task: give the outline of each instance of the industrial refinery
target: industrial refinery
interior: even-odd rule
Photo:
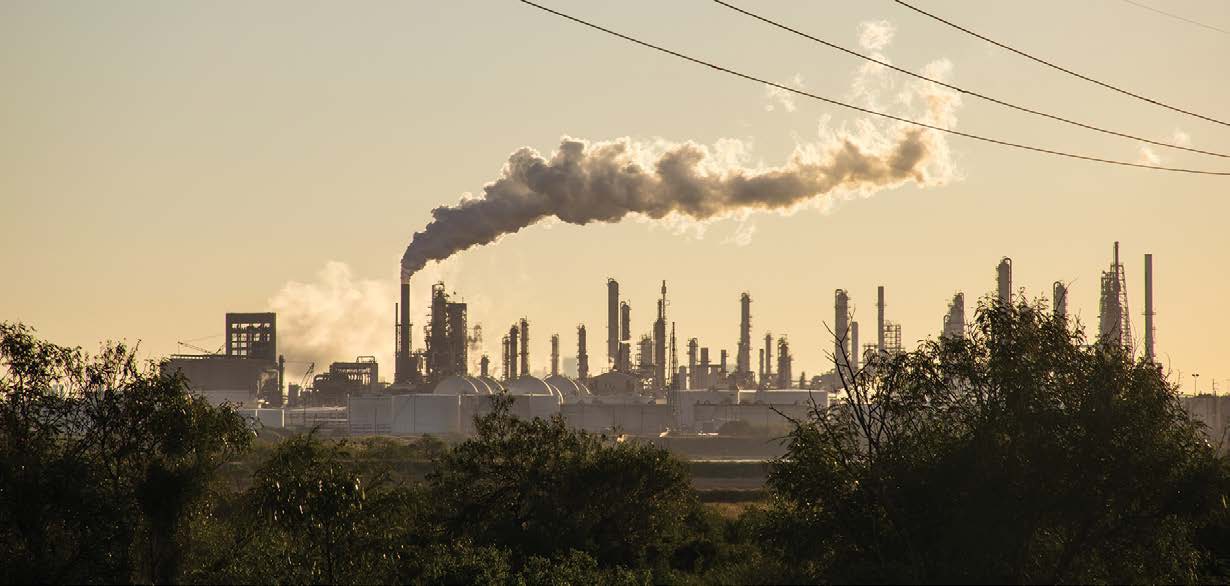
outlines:
[[[846,288],[833,291],[832,321],[818,325],[832,341],[825,364],[795,364],[787,327],[810,327],[802,324],[755,324],[753,291],[730,291],[731,339],[703,340],[687,334],[687,324],[677,324],[670,315],[670,282],[661,281],[648,318],[632,310],[643,302],[622,295],[619,281],[612,277],[594,287],[593,303],[605,303],[605,362],[591,362],[588,332],[599,324],[580,323],[568,332],[540,332],[529,316],[509,316],[507,323],[486,325],[500,336],[499,357],[483,354],[484,325],[469,323],[467,304],[443,283],[430,284],[429,306],[416,308],[411,305],[412,284],[404,278],[393,307],[392,341],[394,360],[391,380],[384,379],[370,348],[356,348],[354,361],[305,365],[277,353],[276,314],[226,314],[226,352],[174,355],[167,366],[184,371],[194,389],[217,403],[225,401],[243,406],[252,417],[274,427],[319,426],[345,434],[467,434],[474,416],[490,409],[492,397],[504,393],[516,397],[514,411],[527,417],[561,415],[574,426],[591,431],[651,436],[715,433],[732,423],[755,426],[766,432],[785,432],[789,420],[844,398],[840,391],[861,369],[873,368],[877,360],[907,351],[902,323],[890,318],[887,287],[877,285],[872,333],[853,318],[853,299]],[[1155,360],[1152,254],[1143,256],[1144,328],[1133,333],[1127,294],[1127,271],[1115,242],[1107,269],[1100,271],[1096,343],[1117,346],[1150,362]],[[938,307],[936,326],[919,324],[911,338],[962,337],[967,331],[967,293],[956,290],[945,306]],[[1013,286],[1013,260],[1004,256],[994,267],[994,303],[1014,303],[1022,300]],[[1070,284],[1055,280],[1051,293],[1052,312],[1067,319]],[[288,364],[304,369],[302,379],[287,380]],[[572,377],[561,370],[563,361],[575,366]],[[531,372],[549,372],[541,378]]]

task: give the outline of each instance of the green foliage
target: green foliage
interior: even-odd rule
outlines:
[[[187,546],[189,521],[198,511],[208,492],[208,481],[225,459],[244,449],[252,436],[234,410],[212,408],[201,398],[188,394],[182,376],[162,374],[155,364],[139,365],[134,351],[122,344],[105,345],[98,357],[36,339],[28,327],[0,323],[0,501],[0,579],[6,582],[84,582],[169,581],[178,575]]]
[[[685,521],[698,506],[692,493],[686,468],[666,451],[644,443],[621,443],[568,428],[561,418],[522,420],[509,415],[507,398],[500,398],[493,412],[476,420],[477,434],[442,457],[435,472],[429,475],[430,492],[446,533],[512,551],[514,558],[555,557],[574,549],[591,555],[601,567],[642,567],[668,563],[675,547],[684,540]]]
[[[1193,531],[1224,510],[1227,478],[1222,464],[1178,404],[1174,390],[1155,366],[1133,361],[1119,349],[1085,344],[1082,333],[1036,304],[980,306],[974,328],[968,337],[927,342],[918,351],[876,363],[852,380],[845,400],[814,416],[791,435],[789,449],[770,474],[769,484],[777,498],[765,536],[782,557],[799,561],[797,578],[842,582],[1187,582],[1199,580],[1203,554]]]

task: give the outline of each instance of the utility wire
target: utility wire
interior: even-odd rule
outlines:
[[[1121,88],[1076,72],[999,42],[930,13],[901,0],[891,0],[904,7],[970,35],[1048,67],[1119,93],[1174,111],[1221,125],[1230,127],[1230,123],[1180,108]]]
[[[950,129],[872,110],[814,94],[778,83],[772,82],[709,62],[629,36],[541,5],[529,0],[519,0],[523,3],[560,17],[633,43],[651,49],[743,79],[763,84],[806,97],[834,105],[920,127],[989,143],[1057,156],[1115,165],[1192,174],[1220,176],[1230,176],[1229,172],[1155,166],[1083,155],[1016,143]]]
[[[1152,7],[1142,3],[1131,0],[1120,0],[1124,2],[1152,12],[1185,22],[1227,35],[1230,35],[1230,31],[1181,16]]]
[[[1098,132],[1163,147],[1229,159],[1230,155],[1197,149],[1145,138],[1112,130],[1054,115],[1011,103],[970,90],[955,86],[908,70],[808,34],[776,21],[731,4],[723,0],[712,0],[715,2],[732,10],[778,28],[831,48],[913,77],[933,83],[960,93],[982,99],[998,105]]]

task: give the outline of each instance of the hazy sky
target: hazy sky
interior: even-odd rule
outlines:
[[[0,259],[7,280],[0,290],[0,319],[25,321],[56,342],[94,347],[101,338],[137,339],[152,356],[176,351],[176,341],[222,333],[223,312],[277,309],[288,360],[391,354],[394,286],[400,254],[435,206],[450,205],[497,177],[510,152],[527,145],[548,156],[563,138],[743,144],[745,166],[781,166],[797,146],[821,140],[821,132],[857,131],[863,116],[799,98],[790,107],[762,87],[629,45],[511,1],[391,2],[87,2],[7,0],[0,7]],[[498,357],[498,333],[522,315],[530,318],[534,367],[546,367],[549,333],[560,332],[566,356],[574,352],[576,323],[589,326],[591,365],[605,364],[605,279],[615,276],[632,305],[636,334],[650,331],[659,280],[667,279],[679,338],[735,352],[739,292],[752,293],[754,333],[789,334],[799,371],[820,372],[834,288],[848,288],[866,341],[873,341],[875,286],[887,286],[889,319],[901,322],[907,343],[938,333],[947,300],[959,289],[972,299],[994,288],[994,267],[1002,255],[1015,258],[1015,286],[1048,296],[1052,280],[1071,280],[1071,310],[1096,328],[1098,277],[1117,238],[1126,261],[1134,328],[1143,331],[1142,253],[1154,253],[1158,351],[1190,388],[1192,371],[1230,391],[1230,314],[1224,304],[1230,289],[1230,178],[1190,176],[1064,160],[951,138],[952,178],[924,190],[911,184],[865,197],[839,197],[793,214],[761,213],[697,227],[630,220],[619,224],[536,226],[433,267],[414,279],[419,300],[436,277],[471,303],[471,319],[488,327],[486,347]],[[1162,17],[1118,0],[1010,2],[918,0],[919,5],[981,32],[1113,83],[1223,119],[1230,118],[1230,36]],[[880,53],[913,71],[947,59],[951,83],[1119,130],[1219,151],[1230,151],[1230,129],[1166,111],[1050,71],[881,0],[848,3],[819,0],[742,3],[825,39],[858,48],[862,23],[886,21],[896,32]],[[547,4],[623,31],[821,94],[864,102],[877,95],[886,109],[902,114],[906,79],[881,72],[859,93],[863,62],[783,33],[706,1],[551,2]],[[1140,145],[1067,127],[965,98],[956,113],[959,130],[1134,162],[1146,156]],[[1230,1],[1154,0],[1159,7],[1224,28],[1230,27]],[[1153,149],[1165,164],[1227,170],[1230,161]],[[197,342],[216,348],[222,336]]]

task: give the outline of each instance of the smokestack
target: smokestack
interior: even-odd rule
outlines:
[[[488,356],[484,354],[480,360],[480,376],[484,378],[489,378],[489,360]]]
[[[520,333],[515,323],[509,330],[508,339],[508,376],[509,380],[514,380],[518,378],[517,356],[518,354],[518,340]]]
[[[657,390],[665,389],[669,384],[666,378],[666,320],[667,292],[666,281],[662,280],[661,297],[658,302],[658,315],[653,327],[653,341],[654,385]]]
[[[578,380],[585,381],[589,376],[589,371],[586,336],[586,329],[584,325],[578,325],[577,329],[578,343],[577,357],[578,363]]]
[[[551,376],[559,376],[559,334],[552,334],[550,338],[551,348],[551,369],[550,367]]]
[[[724,376],[727,372],[728,360],[728,354],[726,349],[722,349],[720,352],[720,371]]]
[[[739,340],[737,349],[736,364],[736,370],[738,375],[745,376],[750,373],[750,349],[751,343],[750,334],[751,330],[750,317],[750,305],[751,301],[750,296],[747,292],[742,292],[740,299],[741,317],[740,321]]]
[[[619,283],[612,278],[608,278],[607,284],[608,292],[608,362],[613,366],[617,363],[619,354],[619,325],[620,321],[619,304]]]
[[[698,342],[697,338],[691,338],[688,342],[688,364],[689,388],[695,388],[697,379],[698,349]]]
[[[630,305],[626,302],[622,302],[620,306],[620,342],[630,342]]]
[[[395,361],[395,373],[394,377],[395,383],[404,384],[410,383],[410,355],[411,333],[409,302],[410,292],[409,282],[402,281],[400,291],[399,317],[398,332],[398,346]]]
[[[771,385],[770,380],[772,376],[772,370],[773,350],[772,337],[771,333],[766,333],[764,339],[765,343],[764,350],[764,354],[765,358],[764,363],[764,382]]]
[[[886,352],[885,343],[885,290],[884,286],[878,286],[877,291],[877,352],[882,355]]]
[[[1068,286],[1061,281],[1055,281],[1053,284],[1053,312],[1056,317],[1062,319],[1066,319],[1067,315],[1067,306]]]
[[[1146,361],[1151,363],[1155,360],[1154,337],[1154,326],[1153,321],[1154,315],[1153,292],[1153,271],[1152,254],[1148,253],[1144,255],[1145,287],[1144,293],[1145,313],[1144,317],[1145,323],[1144,357]]]
[[[850,323],[851,353],[851,359],[850,361],[853,371],[857,372],[860,367],[859,364],[861,357],[861,352],[859,344],[859,335],[858,322],[855,321]]]
[[[1011,305],[1012,301],[1012,259],[1008,257],[1003,257],[997,267],[997,276],[998,300],[1001,305]]]
[[[530,376],[529,357],[529,345],[528,322],[525,318],[521,318],[520,323],[521,352],[520,355],[520,371],[523,376]]]
[[[833,358],[836,368],[848,363],[849,353],[847,349],[849,324],[848,297],[847,291],[843,289],[836,289],[835,294],[835,335]]]

